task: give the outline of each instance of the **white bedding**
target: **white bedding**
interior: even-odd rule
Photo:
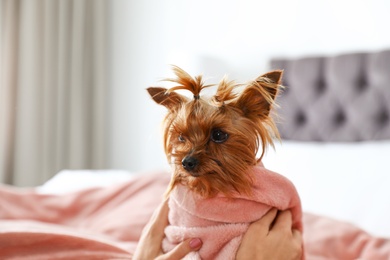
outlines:
[[[387,164],[390,160],[390,141],[355,143],[307,143],[284,141],[282,145],[277,142],[275,151],[271,149],[267,152],[263,161],[266,167],[288,177],[296,186],[301,197],[304,211],[318,214],[352,222],[374,235],[390,237],[390,170]],[[38,189],[43,193],[62,193],[82,189],[88,187],[101,187],[128,180],[134,177],[135,173],[114,170],[100,171],[71,171],[67,170],[61,172]]]
[[[387,164],[390,160],[390,141],[353,143],[306,143],[285,141],[281,144],[277,143],[275,151],[270,148],[263,161],[266,167],[284,175],[294,182],[300,194],[304,211],[332,217],[349,221],[376,235],[390,237],[390,170]]]
[[[70,192],[78,191],[86,188],[97,187],[105,187],[126,181],[131,180],[136,175],[127,171],[121,170],[62,170],[49,180],[41,186],[37,188],[38,192],[45,194],[62,194]]]

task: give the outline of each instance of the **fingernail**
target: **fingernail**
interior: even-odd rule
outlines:
[[[191,239],[191,241],[189,243],[190,247],[194,249],[199,248],[202,244],[202,243],[201,239],[197,238],[193,238],[195,239]]]

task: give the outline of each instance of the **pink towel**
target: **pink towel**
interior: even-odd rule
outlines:
[[[202,239],[203,245],[199,252],[195,252],[187,255],[185,259],[234,259],[242,238],[250,223],[261,218],[265,214],[274,207],[280,210],[291,209],[293,220],[293,227],[302,231],[302,215],[300,199],[294,185],[286,178],[274,172],[268,170],[261,164],[253,168],[249,174],[253,174],[253,194],[251,197],[244,195],[237,194],[234,198],[228,198],[220,194],[213,198],[205,199],[187,189],[186,187],[180,185],[172,191],[169,202],[170,211],[169,216],[170,225],[165,229],[166,237],[163,243],[163,247],[164,251],[169,251],[176,245],[183,240],[188,238],[197,237]]]

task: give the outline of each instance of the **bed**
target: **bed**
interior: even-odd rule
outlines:
[[[310,57],[298,59],[272,59],[270,68],[281,68],[285,70],[284,77],[285,92],[279,97],[278,126],[283,142],[276,147],[276,153],[270,153],[266,161],[269,167],[288,176],[297,185],[303,200],[304,210],[349,221],[364,228],[373,234],[390,237],[390,225],[383,225],[390,216],[390,194],[387,187],[390,183],[390,170],[386,163],[390,154],[390,50],[371,53],[351,53],[328,57]]]
[[[284,69],[284,84],[286,88],[278,99],[279,106],[277,119],[282,141],[276,143],[276,148],[268,150],[263,161],[266,167],[286,176],[294,182],[301,196],[304,213],[304,238],[307,259],[390,259],[390,173],[387,163],[390,153],[390,50],[371,53],[353,53],[324,57],[310,57],[289,59],[279,58],[273,59],[270,64],[271,69]],[[169,180],[169,173],[165,171],[157,172],[134,173],[114,170],[91,171],[85,170],[76,171],[64,170],[40,187],[23,189],[4,185],[0,186],[0,259],[131,259],[142,229],[160,200]]]

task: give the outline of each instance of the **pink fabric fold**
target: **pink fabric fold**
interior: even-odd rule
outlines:
[[[262,165],[258,165],[251,170],[248,174],[252,174],[253,178],[253,195],[249,196],[238,194],[232,198],[228,198],[221,194],[213,198],[209,198],[205,199],[196,194],[185,187],[180,185],[175,188],[171,194],[169,202],[170,211],[169,216],[170,225],[165,229],[166,237],[163,244],[164,251],[170,251],[175,245],[188,238],[197,237],[202,239],[203,245],[199,252],[192,253],[186,256],[186,259],[234,259],[237,250],[242,238],[250,223],[259,219],[272,208],[276,208],[280,210],[291,210],[293,219],[293,227],[302,231],[302,213],[300,199],[294,185],[286,178],[274,172],[268,170]]]
[[[106,188],[92,188],[72,193],[60,195],[46,195],[37,193],[34,189],[22,189],[4,185],[0,185],[0,259],[36,260],[93,259],[131,259],[143,228],[149,219],[153,211],[161,201],[169,181],[169,175],[165,172],[159,172],[155,174],[147,174],[138,177],[133,180]]]
[[[366,260],[390,260],[390,239],[372,236],[360,228],[350,223],[322,216],[318,216],[310,213],[305,213],[303,219],[305,226],[305,232],[303,236],[305,243],[306,254],[308,259],[319,260],[336,260],[334,259],[351,260],[359,259]],[[383,225],[387,225],[387,223],[383,223]]]
[[[0,185],[0,259],[36,260],[93,259],[131,259],[142,230],[160,201],[169,181],[169,174],[163,172],[143,176],[122,184],[104,188],[87,189],[79,192],[60,195],[44,195],[37,193],[32,189],[23,189]],[[211,200],[204,201],[187,191],[182,187],[174,192],[170,201],[170,219],[178,222],[166,229],[169,239],[164,241],[164,246],[167,251],[174,244],[186,237],[202,236],[205,242],[200,253],[213,250],[216,244],[222,246],[218,257],[228,259],[234,258],[232,247],[238,245],[243,232],[247,229],[248,223],[240,221],[247,218],[251,221],[258,218],[273,206],[279,206],[293,210],[294,224],[297,228],[301,227],[299,204],[295,204],[294,196],[279,205],[277,202],[295,191],[291,183],[280,176],[258,169],[263,179],[259,178],[255,183],[258,196],[254,199],[243,196],[234,201],[220,196]],[[390,259],[390,239],[373,237],[361,229],[348,223],[310,214],[303,214],[306,259],[367,259],[384,260]],[[227,236],[216,241],[215,235],[227,234]],[[228,216],[230,223],[221,220],[224,216]],[[181,206],[189,198],[189,207]],[[280,181],[286,184],[280,186]],[[242,201],[246,206],[240,206]],[[205,220],[202,215],[208,216]],[[195,258],[200,255],[191,255]],[[198,216],[193,214],[199,212]]]
[[[35,221],[0,221],[0,259],[15,260],[63,260],[86,259],[92,260],[115,259],[131,259],[131,254],[123,248],[122,250],[122,245],[118,242],[109,237],[99,234],[85,232],[67,227],[67,228],[57,225],[37,222]],[[127,247],[124,242],[123,247]]]

